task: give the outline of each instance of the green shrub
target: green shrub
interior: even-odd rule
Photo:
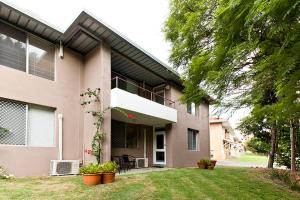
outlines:
[[[101,165],[103,173],[115,173],[117,170],[119,166],[118,166],[116,162],[112,161],[107,161],[109,162],[106,162]]]
[[[264,154],[268,154],[270,149],[270,145],[265,141],[260,139],[261,138],[252,137],[254,138],[252,138],[248,141],[247,141],[246,145],[246,149],[254,153]]]
[[[288,185],[290,189],[295,190],[296,190],[300,191],[300,177],[295,173],[293,173],[287,170],[280,170],[274,169],[270,171],[270,177],[273,179],[277,179],[282,181]]]
[[[6,169],[1,166],[0,167],[0,179],[9,179],[14,177],[14,176],[8,173]]]
[[[205,159],[201,159],[197,162],[207,165],[210,165],[211,163],[210,159],[204,158]]]
[[[84,166],[80,168],[80,173],[83,174],[98,174],[102,172],[102,168],[101,165],[97,164],[92,164],[91,162],[91,164]]]

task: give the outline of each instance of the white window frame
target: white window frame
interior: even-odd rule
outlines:
[[[25,135],[25,140],[24,145],[7,144],[0,144],[0,146],[20,147],[29,148],[36,148],[34,147],[43,148],[52,148],[57,146],[56,137],[56,130],[57,126],[56,117],[56,110],[53,110],[54,116],[54,126],[53,131],[54,129],[53,138],[53,145],[45,146],[40,145],[32,146],[28,145],[28,115],[29,105],[30,104],[22,102],[25,104],[26,104],[26,109],[25,113],[26,117],[25,122],[26,120],[25,128],[26,126]]]
[[[197,105],[193,102],[189,103],[186,104],[187,108],[187,113],[193,116],[198,116],[199,109],[197,109]],[[189,104],[191,108],[191,112],[189,112],[188,108],[189,106]],[[194,113],[193,110],[193,104],[194,106]]]

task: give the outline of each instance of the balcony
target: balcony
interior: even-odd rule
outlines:
[[[111,103],[111,107],[119,108],[123,110],[127,113],[131,115],[133,119],[129,119],[124,116],[124,113],[114,110],[112,112],[112,118],[116,120],[123,121],[130,123],[144,124],[151,125],[160,125],[172,123],[177,123],[177,110],[173,107],[175,107],[175,102],[170,100],[159,94],[153,92],[123,79],[119,77],[112,78]]]

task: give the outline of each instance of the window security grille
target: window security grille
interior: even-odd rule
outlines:
[[[10,130],[9,131],[8,133],[0,132],[0,144],[17,145],[25,145],[26,143],[26,104],[14,102],[14,101],[0,99],[0,127]]]

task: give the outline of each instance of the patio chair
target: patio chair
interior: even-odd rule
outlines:
[[[123,162],[122,161],[122,157],[120,156],[112,156],[111,160],[117,163],[118,165],[118,169],[117,169],[120,175],[121,170],[124,169]]]
[[[125,154],[121,156],[122,158],[122,162],[124,166],[127,170],[135,168],[136,163],[136,159],[135,157],[130,155]]]

